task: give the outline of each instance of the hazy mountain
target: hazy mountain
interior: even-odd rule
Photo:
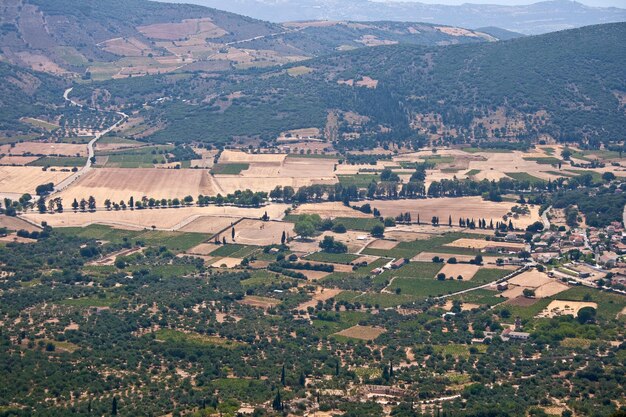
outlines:
[[[97,79],[117,78],[186,69],[201,70],[210,72],[280,65],[338,51],[368,46],[402,43],[425,45],[446,45],[459,43],[493,41],[495,37],[474,31],[440,25],[394,22],[313,22],[293,24],[276,24],[197,5],[160,3],[146,0],[6,0],[0,7],[0,46],[4,60],[39,71],[72,76],[78,74]]]
[[[508,6],[481,4],[465,4],[457,6],[437,5],[406,1],[334,0],[174,0],[178,2],[193,2],[275,22],[299,20],[357,20],[362,21],[381,20],[425,22],[472,28],[494,26],[526,34],[537,34],[595,24],[626,21],[626,9],[590,7],[574,1],[564,0],[546,1],[524,6]]]

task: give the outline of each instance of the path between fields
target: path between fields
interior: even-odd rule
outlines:
[[[492,282],[487,283],[480,286],[471,288],[453,293],[436,297],[434,299],[443,299],[463,294],[474,291],[479,289],[483,289],[508,280],[519,274],[528,270],[535,265],[527,264],[509,274],[504,277]]]
[[[107,134],[127,120],[129,116],[122,112],[115,112],[122,117],[119,121],[115,123],[103,131],[97,133],[91,141],[87,144],[88,150],[88,157],[84,167],[80,169],[67,178],[56,185],[52,194],[51,195],[61,192],[77,180],[83,175],[90,171],[92,167],[92,160],[95,156],[94,144],[102,137]],[[73,89],[73,87],[66,89],[63,95],[64,100],[68,101],[72,105],[80,107],[83,107],[83,105],[69,98],[69,95]]]

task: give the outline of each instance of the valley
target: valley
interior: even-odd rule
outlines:
[[[343,19],[335,21],[309,20],[275,23],[200,6],[138,0],[8,0],[0,6],[0,136],[0,382],[0,416],[120,416],[529,417],[623,417],[625,411],[626,237],[625,47],[626,23],[610,23],[533,36],[514,36],[502,29],[476,30],[444,24]],[[559,13],[543,12],[549,22]]]

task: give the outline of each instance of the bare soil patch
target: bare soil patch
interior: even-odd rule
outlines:
[[[11,165],[24,166],[39,159],[39,156],[5,156],[0,159],[0,165]]]
[[[378,239],[368,245],[368,248],[373,249],[388,250],[392,249],[396,246],[397,246],[399,242],[395,241]]]
[[[340,202],[325,202],[323,203],[315,204],[309,203],[298,206],[292,213],[296,215],[305,214],[318,214],[323,218],[351,217],[354,218],[370,218],[372,216],[347,207]]]
[[[61,197],[67,202],[71,202],[75,198],[79,200],[94,195],[98,207],[103,207],[106,199],[116,202],[122,200],[127,201],[132,196],[139,201],[143,196],[160,199],[164,198],[168,199],[181,198],[190,195],[195,198],[198,194],[209,195],[215,195],[216,191],[212,178],[209,173],[203,170],[173,169],[169,170],[149,168],[145,169],[141,168],[132,169],[120,168],[101,168],[92,170],[80,178],[77,182],[61,193]]]
[[[262,246],[274,244],[280,244],[283,233],[284,232],[287,238],[295,235],[293,228],[293,223],[269,221],[271,222],[265,222],[258,220],[249,220],[247,219],[242,221],[235,226],[235,243]]]
[[[526,246],[521,243],[496,242],[478,239],[463,238],[455,240],[455,241],[445,245],[450,247],[467,248],[481,250],[492,246],[496,246],[504,248],[508,248],[512,250],[523,250]]]
[[[444,273],[448,277],[452,277],[456,280],[458,276],[462,276],[464,281],[468,281],[472,279],[476,273],[480,270],[481,267],[477,265],[465,264],[445,264],[439,273]]]
[[[91,224],[102,224],[111,225],[123,228],[140,229],[149,229],[154,225],[160,230],[182,230],[190,232],[198,231],[206,233],[217,232],[237,219],[243,217],[261,217],[267,210],[270,216],[285,210],[283,205],[273,205],[263,208],[241,208],[229,206],[186,207],[180,208],[157,209],[108,211],[102,210],[92,213],[74,212],[67,208],[63,213],[47,214],[41,214],[34,211],[23,216],[39,225],[43,220],[54,227],[82,227]],[[197,229],[190,228],[188,225],[192,224],[196,219],[201,219]]]
[[[370,326],[363,326],[357,325],[341,331],[335,334],[342,336],[367,341],[376,339],[376,338],[387,331],[383,328]]]
[[[239,301],[240,304],[247,305],[268,310],[267,309],[271,308],[280,304],[280,300],[278,300],[266,297],[252,296],[246,296],[243,300]]]
[[[214,262],[214,263],[210,265],[215,268],[234,268],[240,265],[242,260],[237,258],[224,257]]]
[[[83,144],[57,143],[52,142],[21,142],[12,147],[9,145],[4,145],[0,146],[0,154],[15,155],[25,155],[23,154],[46,156],[54,155],[63,156],[87,156],[87,146]]]
[[[458,224],[459,218],[484,219],[489,223],[492,219],[494,223],[503,219],[515,204],[506,202],[495,202],[485,201],[480,197],[461,197],[459,198],[437,198],[402,200],[383,200],[370,202],[372,208],[377,208],[384,217],[390,216],[395,217],[402,213],[409,212],[415,221],[419,214],[421,222],[429,222],[433,216],[439,216],[441,223],[447,224],[448,217],[451,216],[453,224]],[[525,227],[540,219],[536,207],[529,215],[511,219],[516,227]]]
[[[34,196],[36,187],[42,184],[49,183],[57,184],[72,174],[69,170],[67,172],[47,170],[45,171],[40,167],[26,167],[0,166],[0,193],[11,193],[20,194],[29,193]]]
[[[0,227],[6,227],[7,229],[16,231],[19,230],[26,230],[30,232],[37,231],[41,230],[41,228],[37,227],[30,223],[20,218],[2,215],[0,215]]]
[[[593,302],[564,301],[559,300],[553,300],[543,311],[539,313],[537,317],[545,317],[550,318],[558,316],[567,315],[573,315],[575,318],[577,315],[579,310],[585,307],[591,307],[597,310],[597,303]]]

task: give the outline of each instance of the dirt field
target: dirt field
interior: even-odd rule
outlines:
[[[233,268],[240,265],[242,260],[237,258],[236,258],[225,257],[218,260],[211,264],[212,267],[217,268]]]
[[[317,287],[315,292],[312,296],[312,300],[304,302],[297,307],[297,310],[305,310],[309,307],[315,307],[319,301],[325,301],[336,296],[343,291],[339,289],[333,289],[329,288]]]
[[[37,156],[5,156],[0,159],[0,165],[11,165],[24,166],[41,158]]]
[[[521,274],[516,276],[508,281],[509,284],[521,286],[531,288],[537,288],[541,286],[555,281],[547,276],[547,274],[538,271],[534,269],[526,271]]]
[[[213,23],[210,18],[204,18],[200,19],[189,19],[176,23],[161,23],[138,27],[137,29],[147,37],[155,39],[172,40],[182,40],[193,35],[200,36],[206,38],[216,38],[225,35],[227,32]]]
[[[536,317],[545,317],[550,318],[558,316],[567,315],[573,315],[575,318],[577,315],[579,310],[585,307],[592,307],[597,309],[597,303],[593,302],[586,302],[568,301],[554,300],[541,312]]]
[[[335,159],[300,158],[294,157],[287,158],[285,154],[248,154],[243,152],[225,151],[220,158],[220,163],[249,163],[249,168],[236,175],[214,175],[217,191],[224,194],[240,190],[250,189],[254,191],[262,191],[269,192],[277,186],[290,186],[296,189],[314,184],[335,184],[337,180],[334,171]]]
[[[296,272],[299,272],[305,275],[308,281],[316,281],[321,279],[331,274],[330,273],[330,272],[319,271],[305,270],[299,270]]]
[[[471,280],[481,267],[476,265],[466,264],[445,264],[443,268],[440,271],[440,273],[444,273],[447,278],[452,277],[456,280],[459,275],[462,276],[464,281],[468,281]]]
[[[247,219],[242,221],[235,226],[235,242],[241,244],[264,246],[274,244],[280,244],[283,231],[287,237],[294,236],[293,227],[293,223],[281,222],[265,222],[258,220],[249,220]]]
[[[79,200],[94,195],[98,207],[103,207],[105,199],[110,199],[115,202],[122,200],[127,201],[132,195],[136,200],[145,197],[161,199],[182,198],[190,194],[195,199],[199,194],[210,195],[216,194],[212,178],[209,173],[203,170],[190,170],[184,169],[174,170],[154,169],[150,168],[146,169],[140,168],[135,169],[115,168],[100,168],[92,170],[59,195],[67,202],[71,202],[75,198]]]
[[[313,204],[309,203],[300,205],[290,213],[295,215],[306,214],[318,214],[323,218],[351,217],[354,218],[371,218],[371,215],[366,214],[354,209],[347,207],[340,202],[323,202],[325,203]]]
[[[367,341],[376,339],[377,337],[386,332],[386,330],[382,328],[370,326],[363,326],[357,325],[336,333],[336,335]]]
[[[45,155],[73,156],[87,156],[87,146],[83,144],[57,143],[31,142],[21,142],[12,147],[9,145],[4,145],[0,146],[0,154],[17,155],[29,154],[42,156]]]
[[[452,257],[454,257],[460,262],[468,262],[476,257],[472,255],[462,255],[446,253],[426,252],[422,252],[410,260],[416,262],[432,262],[432,259],[436,256],[443,259],[447,260]],[[483,261],[484,265],[488,265],[490,268],[494,268],[496,261],[498,257],[483,256]],[[506,265],[498,268],[510,270],[514,270],[519,267],[512,265]]]
[[[26,221],[17,217],[13,217],[2,215],[0,215],[0,227],[6,227],[7,229],[16,231],[19,230],[26,230],[30,232],[37,231],[41,230],[41,228],[37,227]]]
[[[464,301],[461,306],[461,310],[464,311],[470,311],[474,309],[480,308],[480,304],[469,303],[465,303]],[[448,299],[443,307],[446,311],[450,311],[452,309],[453,305],[453,301]]]
[[[369,245],[368,244],[368,248],[372,249],[389,250],[394,248],[400,242],[387,240],[378,239],[374,241]]]
[[[280,304],[280,301],[272,298],[255,296],[247,296],[242,300],[238,302],[241,304],[266,309],[268,309],[277,305]]]
[[[239,217],[233,217],[201,216],[180,228],[180,231],[189,232],[196,232],[212,234],[212,233],[216,233],[239,220]]]
[[[71,172],[51,171],[52,170],[43,171],[41,167],[22,167],[0,166],[0,194],[8,193],[22,195],[20,194],[29,193],[35,196],[35,190],[37,186],[51,182],[57,184],[72,174]]]
[[[475,249],[481,250],[486,248],[495,246],[504,248],[508,248],[512,250],[523,250],[525,247],[525,245],[521,243],[495,242],[491,241],[476,239],[461,238],[454,241],[444,246]]]
[[[284,210],[284,205],[274,205],[264,208],[241,208],[226,206],[191,207],[162,209],[129,210],[111,211],[101,210],[94,213],[75,213],[71,210],[66,209],[64,213],[44,214],[32,212],[23,216],[39,225],[43,221],[47,221],[52,227],[63,227],[86,226],[90,224],[105,224],[117,226],[124,228],[138,229],[150,228],[154,225],[161,230],[173,230],[196,231],[206,233],[217,232],[222,228],[229,225],[235,219],[243,217],[261,217],[266,210],[271,216]],[[194,230],[192,224],[196,219],[199,223],[199,228]]]
[[[535,292],[537,298],[543,298],[550,297],[567,290],[569,287],[565,284],[560,282],[554,281],[553,282],[545,284],[537,288]]]
[[[429,222],[433,216],[440,216],[440,224],[447,224],[448,217],[452,215],[452,223],[458,225],[459,217],[474,219],[485,219],[488,224],[490,220],[501,221],[515,204],[504,202],[493,202],[485,201],[480,197],[463,197],[459,198],[436,198],[409,200],[387,200],[371,202],[371,206],[380,210],[382,217],[390,216],[394,217],[402,213],[410,212],[412,219],[416,220],[419,213],[421,222]],[[538,208],[533,208],[530,215],[524,216],[512,220],[515,227],[523,228],[539,220]]]

